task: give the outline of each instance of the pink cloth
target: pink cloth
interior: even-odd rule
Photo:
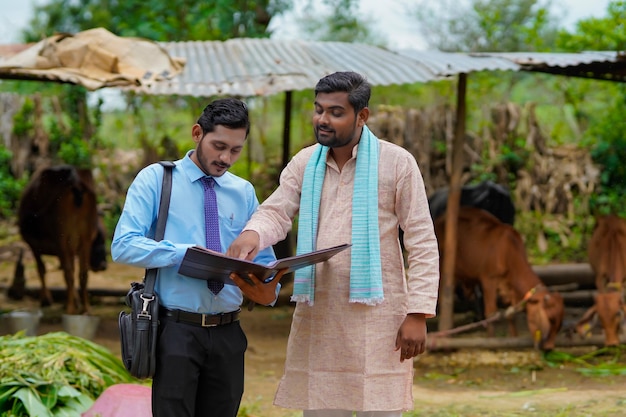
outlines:
[[[132,384],[117,384],[109,387],[97,398],[93,405],[89,410],[82,414],[82,417],[152,417],[151,400],[151,388],[147,386]]]
[[[327,261],[316,265],[315,303],[313,307],[297,302],[288,342],[285,372],[276,393],[275,404],[282,407],[300,409],[321,409],[326,408],[364,411],[406,410],[413,409],[412,387],[413,377],[413,361],[400,362],[400,352],[394,351],[397,332],[407,313],[424,313],[429,317],[435,315],[439,280],[439,260],[437,244],[422,177],[414,157],[407,150],[386,141],[380,141],[379,180],[379,219],[384,300],[379,306],[368,306],[349,302],[350,248]],[[321,199],[316,250],[351,242],[352,198],[356,161],[356,146],[352,157],[340,172],[333,158],[328,159]],[[259,233],[262,247],[267,247],[283,239],[298,211],[304,170],[314,147],[308,147],[299,152],[283,171],[278,188],[260,207],[246,227]],[[403,228],[408,264],[406,272],[398,235],[398,227]]]

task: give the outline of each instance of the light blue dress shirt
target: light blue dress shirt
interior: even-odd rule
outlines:
[[[164,239],[157,243],[154,238],[163,178],[163,167],[157,163],[149,165],[140,171],[128,189],[124,206],[112,240],[111,253],[113,261],[142,268],[160,268],[155,288],[160,298],[160,304],[167,308],[193,312],[214,314],[237,310],[244,299],[237,285],[226,285],[218,295],[214,295],[207,287],[206,281],[181,275],[177,272],[187,249],[192,246],[205,246],[204,193],[201,179],[205,175],[190,158],[192,150],[183,159],[176,161],[172,174],[172,192]],[[227,171],[221,177],[214,177],[218,206],[222,252],[226,250],[241,231],[259,204],[255,191],[251,183]],[[268,264],[276,259],[273,249],[269,247],[259,252],[254,262]]]

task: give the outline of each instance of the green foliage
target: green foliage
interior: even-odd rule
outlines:
[[[542,51],[549,50],[555,42],[557,32],[556,21],[549,12],[549,3],[536,0],[472,0],[469,5],[461,4],[457,1],[443,0],[437,3],[421,1],[413,6],[411,13],[417,21],[419,30],[428,43],[429,47],[445,51],[464,51],[469,52]]]
[[[586,216],[581,216],[568,219],[564,215],[544,214],[534,212],[516,212],[515,228],[524,238],[528,259],[532,265],[541,265],[553,262],[559,263],[580,262],[587,262],[587,241],[593,228],[594,217]]]
[[[560,351],[543,352],[543,359],[550,367],[558,367],[564,364],[573,364],[578,366],[577,371],[586,376],[599,376],[626,375],[626,365],[625,360],[626,347],[622,345],[615,347],[606,347],[581,355],[575,355]]]
[[[367,18],[358,16],[359,2],[354,0],[323,0],[322,3],[329,11],[326,13],[309,13],[319,2],[309,1],[306,14],[297,19],[299,24],[305,32],[305,36],[315,40],[324,41],[353,42],[359,43],[384,45],[385,42],[381,40],[382,36],[374,32],[371,28],[371,20]]]
[[[586,135],[586,144],[591,147],[591,155],[595,163],[601,167],[600,184],[601,188],[599,193],[593,196],[591,203],[593,212],[603,214],[614,213],[626,217],[626,208],[624,204],[624,197],[626,193],[626,151],[626,111],[626,87],[621,86],[621,94],[593,126],[592,125]]]
[[[29,135],[34,134],[34,113],[35,109],[33,100],[30,98],[26,98],[22,107],[15,115],[13,119],[13,132],[15,135],[23,137]]]
[[[238,37],[269,37],[267,27],[273,15],[279,14],[291,6],[288,0],[218,0],[210,1],[176,0],[167,1],[155,0],[148,1],[144,0],[82,0],[78,2],[71,0],[52,0],[35,8],[35,17],[30,23],[29,28],[22,33],[25,41],[37,41],[42,37],[49,36],[56,32],[72,33],[97,27],[103,27],[120,36],[141,37],[159,41],[212,40],[222,40]]]
[[[61,118],[51,118],[48,124],[50,153],[55,162],[69,164],[83,168],[91,168],[92,145],[97,127],[91,120],[87,106],[86,90],[82,87],[70,85],[65,88],[64,94],[60,96],[62,106],[65,111]],[[94,112],[99,118],[99,110],[97,106]]]
[[[562,50],[571,51],[597,50],[620,51],[626,50],[626,1],[618,1],[612,0],[607,7],[607,13],[606,17],[584,19],[576,23],[576,29],[574,33],[570,33],[564,30],[559,33],[557,44]]]
[[[557,30],[550,23],[550,16],[546,7],[536,0],[474,0],[473,9],[478,19],[479,33],[474,33],[474,38],[477,42],[474,50],[483,51],[509,51],[544,50],[552,44]]]
[[[456,85],[449,81],[441,81],[425,84],[420,83],[384,86],[373,86],[372,91],[372,96],[370,102],[370,109],[374,109],[381,105],[389,105],[420,109],[430,108],[442,106],[454,106],[456,97]],[[310,104],[313,97],[313,93],[307,99]]]
[[[7,219],[12,216],[17,208],[21,193],[26,183],[26,178],[15,178],[10,171],[12,155],[10,151],[3,146],[0,146],[0,218]]]
[[[88,167],[91,163],[91,153],[88,144],[81,140],[75,140],[65,141],[60,144],[57,154],[58,157],[66,163],[79,167]]]
[[[0,218],[6,219],[11,217],[15,212],[19,203],[19,199],[27,181],[27,178],[16,178],[11,171],[11,162],[13,155],[11,151],[4,146],[0,144]],[[13,133],[18,136],[26,136],[33,135],[35,130],[34,121],[34,115],[35,107],[32,99],[26,98],[22,107],[15,115],[13,120],[14,126]]]

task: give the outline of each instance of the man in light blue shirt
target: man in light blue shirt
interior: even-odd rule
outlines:
[[[192,138],[197,146],[176,162],[172,174],[172,192],[164,239],[158,242],[154,240],[164,169],[160,164],[149,165],[140,171],[128,189],[123,211],[115,230],[111,251],[113,261],[143,268],[160,268],[155,287],[161,306],[156,370],[152,388],[153,416],[178,417],[236,417],[243,392],[244,361],[247,339],[239,324],[239,310],[243,300],[242,293],[236,285],[225,285],[216,295],[207,288],[207,281],[185,276],[177,273],[187,248],[206,245],[203,177],[212,177],[217,200],[221,249],[225,251],[239,234],[259,204],[253,184],[227,171],[241,154],[250,126],[247,108],[240,100],[229,98],[216,100],[208,105],[192,129]],[[254,262],[266,264],[275,260],[274,251],[269,248],[260,252]]]

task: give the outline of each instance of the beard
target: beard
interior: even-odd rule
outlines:
[[[356,120],[352,129],[347,135],[338,136],[335,130],[328,130],[320,131],[320,126],[318,125],[314,128],[314,132],[317,142],[324,146],[331,148],[336,148],[345,146],[351,143],[355,137],[357,132],[356,127]]]
[[[196,152],[196,156],[201,169],[205,174],[214,177],[218,177],[224,174],[230,167],[230,165],[224,164],[217,161],[210,161],[209,157],[205,158],[205,154],[204,149],[201,145],[204,138],[202,138],[195,152]],[[214,169],[210,170],[213,165]],[[217,172],[218,170],[223,172]]]

